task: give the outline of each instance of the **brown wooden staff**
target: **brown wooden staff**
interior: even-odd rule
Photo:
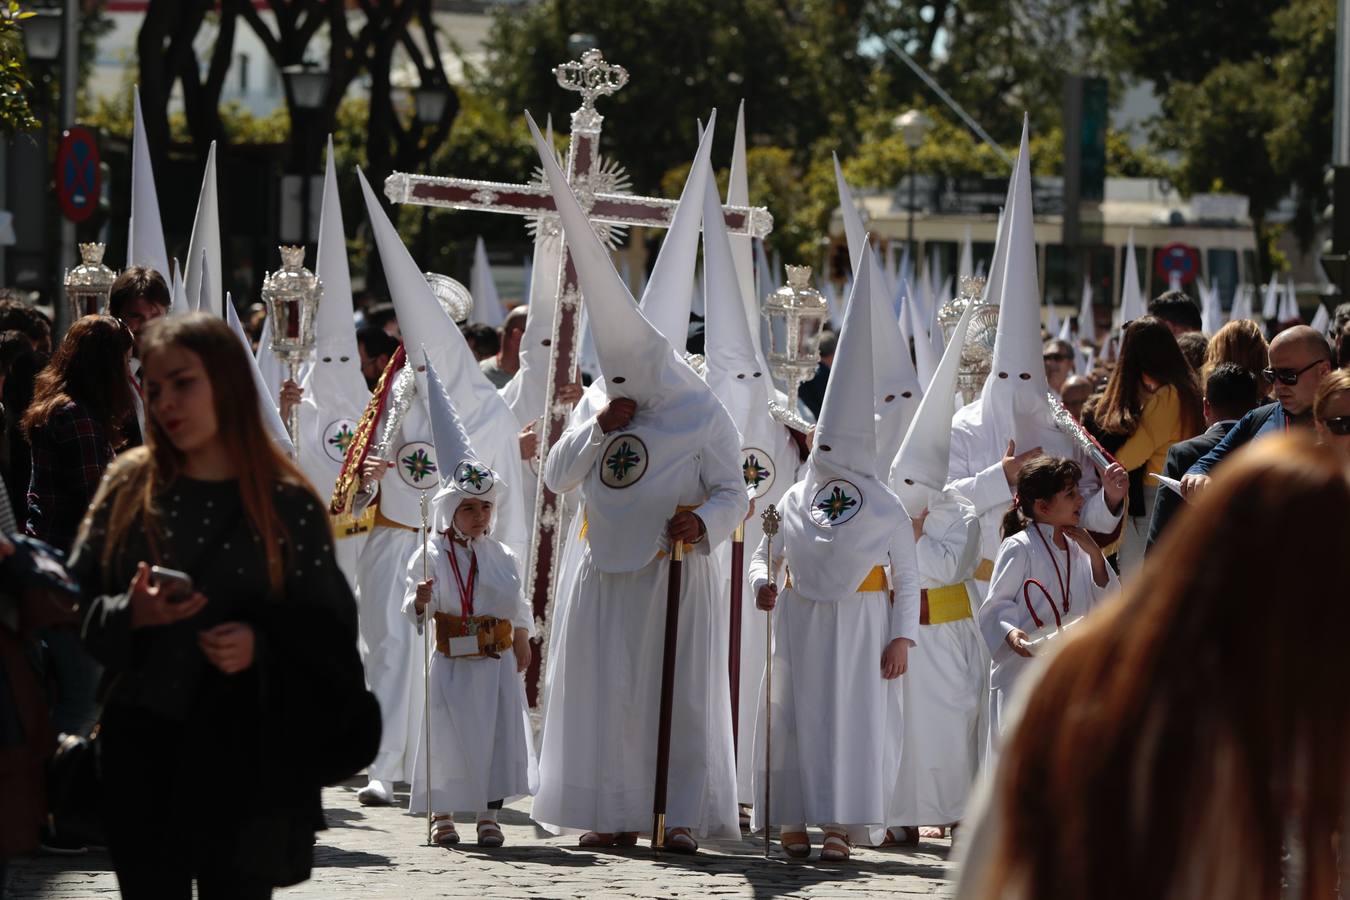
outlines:
[[[656,772],[653,805],[654,820],[652,838],[652,848],[661,849],[665,842],[665,823],[677,650],[677,635],[683,559],[684,555],[684,542],[673,541],[668,571],[668,586],[657,744]]]
[[[733,745],[738,760],[738,722],[741,649],[742,605],[744,573],[744,522],[734,531],[731,547],[729,647],[728,665],[733,739]]]
[[[766,651],[765,674],[765,730],[764,735],[765,757],[764,797],[762,815],[764,826],[764,856],[768,859],[771,848],[771,782],[772,762],[771,739],[772,730],[771,723],[773,672],[773,612],[768,610],[766,624]],[[761,517],[763,529],[766,538],[769,584],[776,585],[774,560],[772,551],[773,539],[778,532],[781,519],[774,505],[770,504]]]

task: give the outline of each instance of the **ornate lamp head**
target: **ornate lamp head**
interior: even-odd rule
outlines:
[[[424,272],[424,276],[434,295],[445,311],[456,325],[460,325],[467,321],[473,307],[473,301],[471,293],[463,284],[448,276],[433,272]]]
[[[283,246],[279,248],[283,267],[265,276],[261,295],[273,324],[271,348],[283,362],[297,366],[313,353],[315,342],[315,315],[322,290],[321,280],[304,266],[304,247]]]
[[[811,267],[786,266],[788,284],[769,295],[765,302],[762,313],[769,322],[770,347],[767,356],[772,374],[788,386],[788,405],[770,402],[770,412],[780,422],[803,432],[810,427],[796,411],[799,385],[812,377],[820,360],[818,344],[821,329],[828,315],[828,305],[823,295],[810,285]]]
[[[997,305],[983,302],[985,278],[981,276],[965,276],[960,279],[958,296],[938,310],[938,318],[946,339],[950,340],[957,324],[968,305],[975,304],[965,342],[961,352],[961,360],[957,383],[958,389],[966,400],[972,400],[980,393],[991,370],[999,309]]]
[[[581,93],[583,109],[593,109],[595,97],[614,94],[628,82],[629,74],[623,66],[606,63],[600,50],[592,48],[583,52],[580,61],[570,61],[556,66],[553,71],[561,88]]]
[[[66,273],[64,280],[64,286],[70,307],[71,321],[87,315],[107,314],[110,294],[117,273],[102,262],[105,246],[101,243],[80,243],[79,247],[81,255],[81,263]]]

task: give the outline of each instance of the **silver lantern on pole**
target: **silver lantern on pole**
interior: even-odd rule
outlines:
[[[818,344],[821,330],[828,315],[828,305],[825,297],[811,286],[811,268],[807,266],[786,266],[787,284],[770,294],[765,301],[762,314],[769,322],[770,347],[767,356],[772,376],[787,386],[787,403],[770,400],[770,414],[781,423],[804,433],[812,426],[798,413],[798,393],[800,385],[814,376],[820,360]]]
[[[108,313],[111,288],[118,274],[102,262],[105,249],[104,243],[80,243],[79,248],[81,255],[81,263],[65,273],[64,286],[70,310],[70,322],[88,315],[102,315]]]
[[[435,297],[450,318],[458,325],[465,323],[472,312],[473,302],[471,293],[462,283],[451,277],[436,272],[424,272],[424,276]]]
[[[261,295],[272,323],[271,336],[271,350],[287,368],[289,380],[299,382],[299,367],[313,354],[315,345],[315,317],[322,290],[321,280],[304,266],[305,249],[301,246],[283,246],[279,248],[283,267],[266,275],[261,291]],[[287,417],[286,425],[289,437],[299,456],[298,407],[293,407]]]
[[[939,309],[938,318],[946,343],[950,341],[957,325],[967,307],[973,304],[974,308],[961,354],[957,383],[957,388],[966,402],[972,401],[981,392],[991,370],[999,309],[996,304],[985,302],[986,279],[982,276],[964,276],[960,279],[958,296]]]

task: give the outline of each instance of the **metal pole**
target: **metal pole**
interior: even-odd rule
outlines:
[[[434,816],[431,799],[432,795],[431,780],[431,720],[430,709],[431,691],[430,670],[431,652],[428,645],[434,644],[432,624],[434,616],[429,602],[423,616],[423,629],[422,639],[424,663],[424,723],[425,739],[423,743],[426,781],[425,790],[427,825],[427,846],[433,846]],[[427,491],[423,489],[420,494],[421,530],[423,556],[422,563],[422,581],[427,581],[429,577],[429,551],[428,542],[430,530]]]
[[[79,9],[77,0],[65,0],[63,15],[63,46],[61,100],[61,120],[63,129],[74,126],[76,117],[76,100],[78,88],[78,37]],[[60,232],[59,263],[59,278],[76,265],[76,224],[62,214]],[[59,286],[52,309],[56,318],[57,338],[64,334],[70,323],[70,314],[61,297]]]

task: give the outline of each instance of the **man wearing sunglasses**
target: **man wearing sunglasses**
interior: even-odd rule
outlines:
[[[1313,328],[1301,325],[1284,330],[1272,340],[1269,349],[1269,366],[1262,374],[1267,383],[1274,386],[1276,402],[1256,408],[1242,418],[1212,450],[1192,465],[1182,480],[1183,496],[1195,497],[1207,487],[1213,469],[1235,450],[1252,440],[1267,434],[1278,433],[1293,427],[1311,427],[1313,401],[1322,378],[1332,369],[1331,348],[1325,337]]]

